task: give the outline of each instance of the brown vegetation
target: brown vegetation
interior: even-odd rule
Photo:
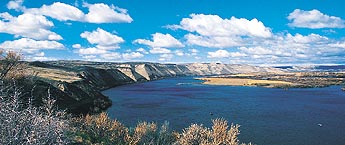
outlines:
[[[260,86],[264,87],[283,88],[306,88],[321,87],[325,87],[333,85],[344,85],[345,81],[345,72],[291,72],[289,73],[255,73],[245,74],[225,75],[215,76],[217,77],[200,78],[200,80],[205,80],[204,84],[215,85],[221,85],[242,86]]]
[[[88,115],[87,116],[73,119],[71,132],[68,134],[73,137],[72,139],[72,143],[81,144],[113,144],[136,145],[140,145],[144,144],[151,145],[168,145],[172,144],[179,145],[239,145],[240,143],[237,137],[240,134],[239,129],[239,125],[234,125],[232,123],[229,129],[227,121],[223,119],[216,119],[212,121],[213,125],[211,129],[203,126],[204,125],[193,124],[189,127],[184,129],[182,133],[171,131],[169,129],[168,123],[165,123],[159,128],[156,123],[141,122],[133,129],[128,128],[116,120],[111,120],[106,113],[100,113],[102,114],[92,116]]]
[[[2,50],[0,50],[0,80],[6,80],[14,78],[15,79],[21,78],[25,76],[25,70],[26,66],[24,63],[20,63],[20,61],[22,58],[23,57],[19,54],[11,51],[7,52],[5,52]]]

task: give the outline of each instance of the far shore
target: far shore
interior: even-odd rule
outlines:
[[[222,75],[210,77],[198,78],[200,80],[204,80],[203,84],[210,85],[219,85],[240,86],[257,86],[271,88],[306,88],[327,87],[333,85],[340,85],[345,86],[345,72],[290,72],[288,73],[256,73],[240,74]]]
[[[196,79],[203,80],[204,80],[203,84],[210,85],[220,85],[239,86],[255,86],[272,87],[279,87],[295,85],[293,83],[284,81],[263,80],[259,80],[242,78],[198,78]]]

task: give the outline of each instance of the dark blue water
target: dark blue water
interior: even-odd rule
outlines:
[[[240,124],[241,133],[239,137],[241,142],[253,142],[259,145],[310,145],[345,144],[345,92],[341,91],[340,86],[335,86],[324,88],[300,89],[291,89],[287,90],[256,87],[213,86],[200,84],[200,80],[195,80],[190,77],[182,77],[117,87],[102,92],[111,98],[113,105],[108,111],[111,117],[119,120],[128,126],[133,126],[140,121],[154,121],[160,123],[168,121],[173,129],[179,131],[193,123],[203,124],[211,128],[211,119],[222,117],[233,123]],[[318,124],[322,124],[321,128]]]

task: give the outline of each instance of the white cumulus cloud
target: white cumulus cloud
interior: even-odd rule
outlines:
[[[152,41],[150,40],[142,39],[138,39],[133,42],[136,43],[145,45],[149,46],[153,48],[156,47],[173,48],[177,48],[184,47],[184,45],[178,40],[169,34],[155,33],[156,34],[152,34]]]
[[[81,45],[79,44],[74,44],[73,43],[72,48],[81,48]]]
[[[119,47],[119,44],[124,42],[123,38],[120,37],[116,35],[106,31],[100,28],[96,28],[98,29],[91,32],[86,31],[80,34],[81,37],[87,39],[89,43],[97,45],[98,48],[105,49],[114,49]]]
[[[25,0],[12,0],[14,1],[9,1],[7,4],[7,8],[9,9],[13,9],[17,11],[20,11],[25,9],[24,5],[23,7],[22,5],[24,1]]]
[[[121,54],[116,52],[110,52],[100,55],[101,58],[107,60],[112,60],[112,61],[121,59]]]
[[[288,25],[292,27],[311,28],[311,29],[328,28],[345,28],[345,22],[344,20],[340,18],[335,16],[331,16],[324,14],[318,10],[315,9],[308,11],[297,9],[296,9],[292,12],[291,12],[287,18],[287,19],[291,21]]]
[[[133,59],[140,58],[144,57],[144,55],[138,52],[132,52],[128,53],[123,53],[122,56],[124,59],[129,60]]]
[[[86,48],[78,49],[78,53],[81,55],[94,55],[105,54],[109,52],[106,50],[96,48],[92,47],[90,48]]]
[[[256,19],[248,20],[244,18],[240,18],[232,17],[229,19],[224,19],[216,15],[194,14],[189,15],[192,18],[183,18],[179,25],[167,26],[173,28],[186,30],[190,32],[195,32],[203,36],[243,36],[262,37],[266,38],[272,35],[270,28],[264,26],[264,24]]]
[[[64,45],[58,42],[54,41],[47,41],[49,40],[39,41],[27,38],[22,38],[17,40],[11,41],[6,41],[0,44],[0,48],[7,49],[24,50],[22,51],[29,50],[35,50],[52,49],[64,49]]]
[[[69,20],[74,21],[81,21],[83,20],[85,16],[83,12],[77,8],[73,6],[64,3],[58,2],[56,2],[50,5],[44,5],[40,8],[31,8],[24,11],[27,13],[33,13],[33,14],[49,16],[50,17],[61,21],[65,21]]]
[[[158,54],[171,53],[171,50],[164,48],[157,47],[150,49],[149,53],[150,52],[152,54]]]
[[[146,54],[148,54],[148,52],[143,48],[138,48],[136,51]]]
[[[184,36],[187,44],[205,47],[214,48],[226,48],[231,47],[240,46],[247,43],[246,39],[267,39],[272,37],[273,35],[270,28],[265,26],[262,22],[256,19],[248,20],[244,18],[239,18],[233,17],[229,18],[222,18],[217,15],[194,14],[190,14],[190,18],[183,18],[179,25],[170,25],[166,27],[173,29],[182,29],[190,32]]]
[[[183,37],[188,41],[186,43],[191,45],[195,45],[200,46],[214,48],[224,48],[229,47],[240,46],[244,44],[244,40],[242,38],[238,37],[223,37],[213,36],[215,37],[209,36],[203,36],[191,34],[187,34]]]
[[[65,49],[64,45],[60,43],[55,41],[51,41],[45,40],[39,41],[28,38],[21,38],[21,39],[10,41],[6,41],[0,44],[0,49],[15,51],[20,53],[24,53],[25,55],[25,59],[30,60],[41,60],[45,59],[46,60],[50,59],[51,60],[53,58],[48,58],[43,55],[45,55],[43,51],[42,53],[42,50],[60,50]]]
[[[134,20],[128,15],[127,10],[117,7],[113,5],[110,6],[103,3],[92,4],[84,3],[83,7],[84,6],[88,8],[89,8],[89,12],[85,15],[85,21],[92,23],[116,23],[123,22],[130,23]]]
[[[36,39],[39,40],[60,40],[63,38],[62,37],[54,32],[50,31],[49,29],[54,26],[53,22],[50,21],[45,17],[41,15],[37,15],[26,13],[22,14],[17,17],[15,17],[6,12],[4,13],[0,13],[0,32],[11,34],[16,35],[14,36],[19,36]]]
[[[174,55],[172,54],[161,54],[159,60],[160,61],[167,61],[172,59]]]
[[[222,50],[218,50],[214,52],[208,52],[208,56],[206,57],[211,58],[225,58],[230,56],[230,53],[228,51],[224,50],[220,49]]]
[[[44,5],[38,8],[26,8],[22,6],[23,0],[15,0],[13,1],[9,1],[7,5],[7,9],[14,9],[18,11],[23,11],[24,13],[28,13],[38,15],[42,15],[50,17],[56,19],[60,21],[75,21],[93,23],[131,23],[133,20],[127,12],[127,10],[113,5],[109,5],[102,3],[88,4],[90,3],[84,3],[82,6],[88,8],[88,12],[86,13],[74,6],[60,2],[55,2],[50,5]]]

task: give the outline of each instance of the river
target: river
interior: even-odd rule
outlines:
[[[161,124],[165,121],[169,122],[171,128],[180,132],[193,123],[203,124],[211,128],[211,119],[218,118],[223,118],[231,122],[241,125],[239,138],[241,142],[252,142],[259,145],[272,145],[276,144],[285,145],[298,145],[296,144],[311,145],[345,144],[345,92],[341,91],[340,86],[333,86],[325,88],[296,88],[286,90],[282,89],[255,87],[225,86],[220,86],[202,85],[200,80],[196,80],[192,77],[179,77],[117,87],[104,91],[103,94],[109,96],[113,102],[113,106],[107,110],[111,117],[117,119],[126,125],[134,127],[140,121],[153,121]]]

